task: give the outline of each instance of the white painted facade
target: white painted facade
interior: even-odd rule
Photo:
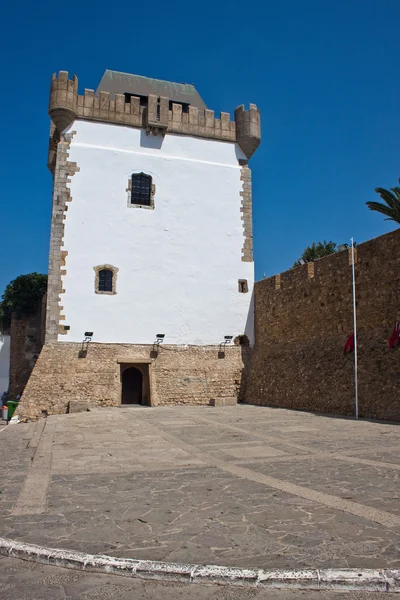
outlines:
[[[253,340],[253,318],[252,297],[254,278],[254,264],[242,261],[244,235],[241,214],[241,169],[238,160],[246,158],[237,144],[178,135],[148,136],[144,130],[115,125],[76,120],[70,128],[74,133],[68,160],[78,163],[79,171],[70,179],[71,200],[66,214],[63,250],[68,252],[62,286],[65,291],[61,298],[65,320],[63,324],[71,327],[67,334],[58,336],[59,342],[82,341],[85,331],[94,331],[93,342],[152,344],[157,333],[165,333],[165,344],[219,344],[225,335],[246,334]],[[128,181],[132,174],[142,172],[152,176],[155,185],[154,209],[129,206]],[[104,263],[118,268],[115,295],[95,294],[95,267]],[[248,293],[238,293],[238,279],[248,280]]]
[[[0,396],[6,391],[8,390],[9,384],[10,356],[10,335],[5,335],[0,333]]]

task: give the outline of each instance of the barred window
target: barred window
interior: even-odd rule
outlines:
[[[112,292],[113,290],[113,270],[103,269],[99,271],[98,276],[98,291],[101,292]]]
[[[112,265],[103,263],[103,264],[95,266],[93,268],[95,272],[94,288],[95,294],[116,295],[116,288],[117,274],[119,270],[118,268]]]
[[[147,206],[151,206],[151,200],[152,180],[151,176],[142,173],[138,174],[133,174],[131,181],[131,204],[137,204]]]

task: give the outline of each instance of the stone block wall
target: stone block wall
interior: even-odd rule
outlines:
[[[344,355],[344,345],[353,328],[351,254],[350,249],[255,283],[255,328],[256,342],[250,365],[246,396],[247,403],[346,415],[354,415],[354,353]],[[355,267],[358,329],[359,415],[363,417],[400,421],[400,348],[390,350],[388,344],[395,322],[400,319],[400,229],[359,245],[356,249]]]
[[[31,374],[44,342],[45,311],[46,303],[46,296],[38,305],[35,313],[27,317],[17,318],[13,313],[12,318],[10,332],[10,366],[9,389],[10,397],[12,398],[22,394]]]
[[[144,345],[89,343],[86,356],[81,357],[81,343],[55,342],[44,345],[31,377],[23,395],[18,414],[21,420],[37,419],[45,410],[47,414],[66,413],[70,401],[79,400],[89,401],[92,406],[118,406],[121,402],[121,387],[120,364],[148,361],[150,374],[150,397],[151,405],[185,404],[208,404],[212,398],[240,399],[243,395],[242,373],[251,348],[240,346],[227,347],[222,358],[218,346],[160,346],[156,357],[152,346]]]

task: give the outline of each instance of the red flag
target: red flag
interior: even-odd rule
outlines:
[[[344,347],[344,352],[345,354],[348,352],[353,352],[355,344],[354,343],[354,333],[351,333]]]
[[[389,340],[389,348],[393,349],[394,348],[400,344],[400,322],[396,322],[391,336]]]

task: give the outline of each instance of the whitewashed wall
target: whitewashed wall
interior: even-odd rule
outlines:
[[[10,335],[4,335],[0,333],[0,397],[3,392],[8,390],[9,384],[10,355]]]
[[[68,335],[59,335],[59,341],[81,341],[85,331],[94,331],[94,342],[154,343],[156,333],[166,333],[165,343],[184,344],[218,344],[225,335],[247,334],[252,340],[253,320],[251,301],[254,277],[253,263],[242,262],[243,229],[240,209],[242,184],[238,159],[245,158],[238,146],[231,143],[174,135],[152,137],[138,129],[77,120],[70,129],[76,132],[71,145],[69,159],[76,162],[81,170],[72,177],[70,185],[72,200],[68,205],[63,248],[68,252],[63,286],[65,293],[62,297],[64,324],[71,326]],[[132,173],[143,171],[152,176],[156,189],[154,210],[128,207],[128,180]],[[94,266],[109,263],[119,269],[116,296],[94,294]],[[250,292],[244,294],[238,292],[238,279],[248,279]]]

